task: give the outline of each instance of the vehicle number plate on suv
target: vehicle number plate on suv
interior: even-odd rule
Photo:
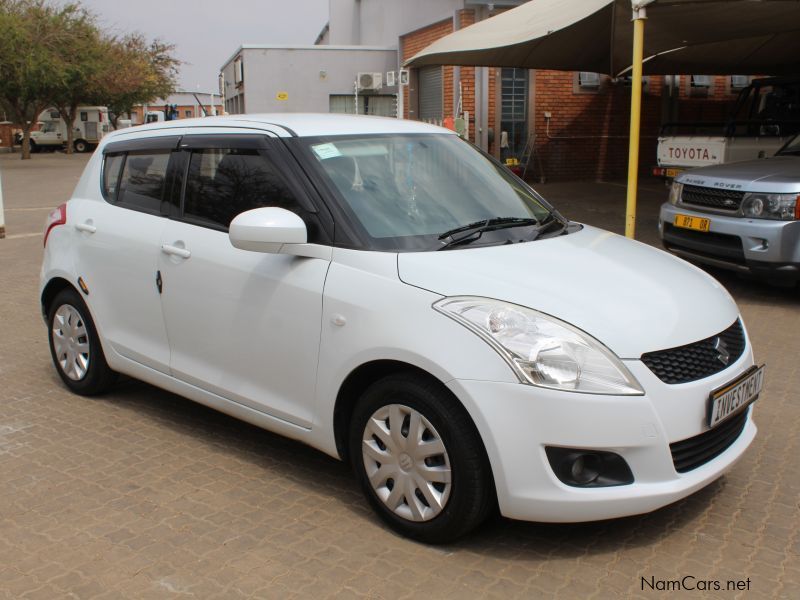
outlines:
[[[737,413],[756,400],[763,387],[765,365],[754,367],[737,379],[711,394],[708,424],[712,428],[732,415]]]
[[[674,218],[674,225],[678,227],[704,232],[708,232],[710,228],[710,219],[687,215],[681,214],[676,214]]]

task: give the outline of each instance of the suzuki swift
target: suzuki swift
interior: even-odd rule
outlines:
[[[756,434],[751,404],[761,392],[764,370],[757,366],[736,303],[716,281],[698,269],[662,251],[568,219],[497,162],[447,130],[411,121],[352,116],[291,114],[234,116],[156,124],[119,131],[103,139],[69,200],[49,215],[40,294],[54,364],[65,385],[78,394],[101,394],[121,372],[350,461],[369,503],[390,526],[410,537],[433,543],[447,542],[475,528],[495,508],[509,518],[550,522],[590,521],[648,512],[684,497],[716,480],[740,458]]]

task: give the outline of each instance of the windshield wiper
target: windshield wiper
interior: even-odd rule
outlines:
[[[440,250],[462,243],[469,241],[473,241],[480,238],[483,232],[513,227],[535,225],[539,224],[538,220],[534,218],[510,217],[496,217],[472,223],[449,230],[438,236],[439,241],[451,238],[441,247],[437,249]]]

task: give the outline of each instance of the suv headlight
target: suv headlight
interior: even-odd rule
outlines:
[[[778,220],[793,220],[797,218],[798,212],[798,198],[800,197],[797,193],[785,194],[751,193],[744,193],[741,206],[743,215],[747,217]]]
[[[601,343],[577,328],[555,318],[522,306],[487,298],[462,296],[445,298],[433,304],[433,308],[467,327],[484,339],[505,359],[519,377],[521,382],[548,388],[593,394],[642,395],[645,391],[617,357]]]
[[[682,192],[683,188],[683,184],[673,180],[670,190],[668,201],[670,204],[674,205],[678,204],[681,199]]]

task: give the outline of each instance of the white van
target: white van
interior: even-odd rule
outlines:
[[[111,129],[107,106],[81,106],[74,124],[73,147],[76,152],[87,152],[92,150]],[[68,139],[67,125],[56,108],[48,108],[42,114],[40,120],[40,130],[31,133],[31,151],[53,150],[65,148]]]

